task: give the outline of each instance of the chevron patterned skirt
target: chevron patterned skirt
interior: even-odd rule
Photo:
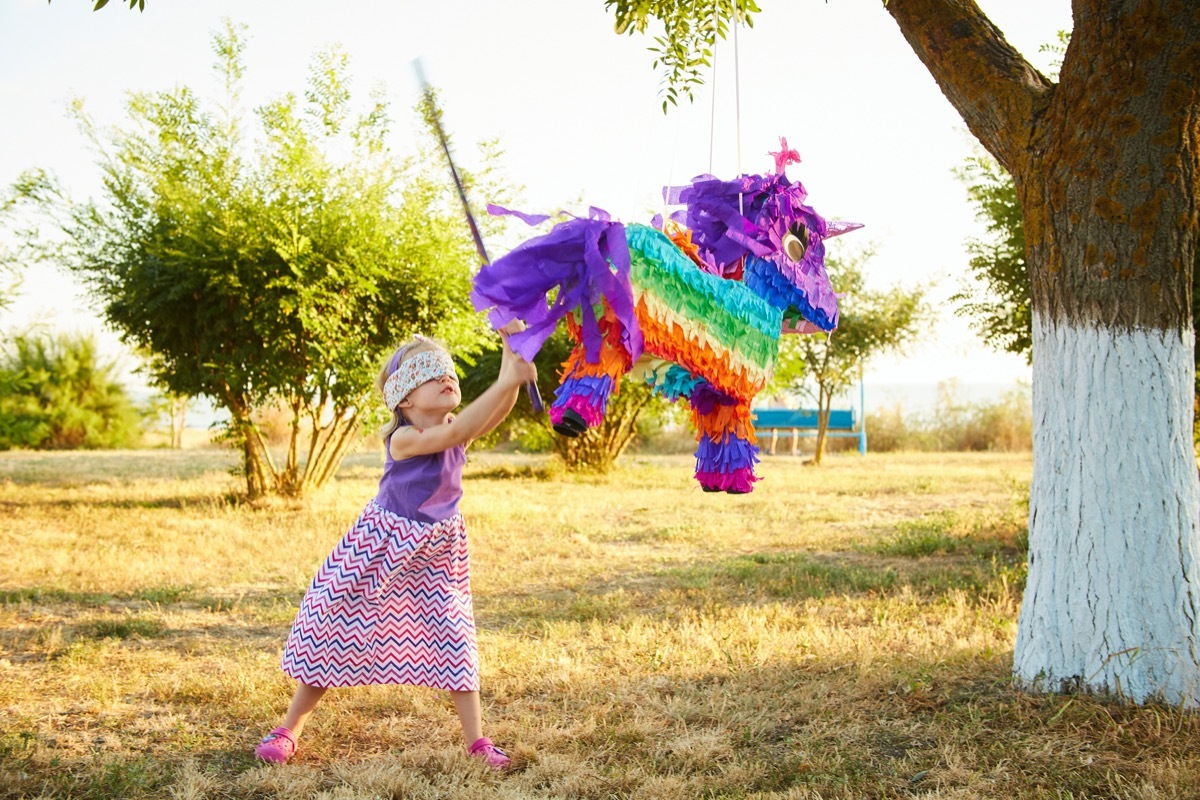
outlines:
[[[461,514],[433,524],[416,522],[388,511],[372,500],[318,571],[303,600],[287,640],[282,661],[283,672],[307,685],[322,687],[339,687],[374,684],[407,684],[462,691],[479,689],[478,661],[469,576],[467,537]]]

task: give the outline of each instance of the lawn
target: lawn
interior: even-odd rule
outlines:
[[[703,494],[692,480],[689,457],[630,457],[610,476],[572,477],[538,457],[479,454],[468,464],[463,505],[469,528],[487,733],[517,757],[518,768],[505,776],[489,774],[464,756],[447,694],[417,687],[371,687],[331,692],[311,720],[294,763],[281,768],[257,765],[250,752],[258,737],[277,723],[293,687],[277,666],[287,627],[318,564],[375,491],[379,458],[365,453],[349,458],[331,487],[307,503],[240,503],[232,454],[218,450],[0,454],[0,798],[859,798],[863,797],[1150,798],[1200,795],[1200,718],[1165,707],[1131,707],[1111,698],[1027,695],[1011,685],[1009,673],[1025,564],[1025,504],[1031,464],[1028,454],[837,455],[816,469],[785,455],[764,460],[757,491],[742,497]]]

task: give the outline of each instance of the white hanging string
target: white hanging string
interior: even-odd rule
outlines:
[[[675,116],[674,131],[672,138],[671,152],[667,174],[667,181],[662,191],[661,204],[661,211],[663,230],[665,230],[669,212],[668,197],[670,189],[673,185],[673,174],[678,147],[680,132],[680,116],[677,109]]]
[[[733,30],[734,52],[735,86],[735,108],[737,155],[737,176],[740,183],[742,175],[741,157],[742,153],[740,115],[740,63],[738,45],[739,14],[737,4],[737,0],[733,0]],[[742,193],[739,187],[739,213],[744,216],[743,199]]]
[[[716,82],[717,78],[717,37],[716,32],[719,26],[719,0],[715,0],[714,5],[714,38],[712,52],[712,75],[710,83],[711,104],[710,109],[710,140],[708,174],[713,174],[713,161],[715,130],[715,111],[717,88]]]

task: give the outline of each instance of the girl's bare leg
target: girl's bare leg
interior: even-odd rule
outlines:
[[[288,729],[298,739],[308,717],[326,692],[328,688],[311,686],[300,683],[297,688],[281,726]]]
[[[469,747],[479,739],[483,737],[481,715],[481,706],[478,691],[451,691],[451,697],[461,723],[466,746]]]

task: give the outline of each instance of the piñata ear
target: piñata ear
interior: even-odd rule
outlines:
[[[852,222],[840,220],[826,222],[826,233],[824,237],[826,239],[832,238],[864,227],[863,223]]]

